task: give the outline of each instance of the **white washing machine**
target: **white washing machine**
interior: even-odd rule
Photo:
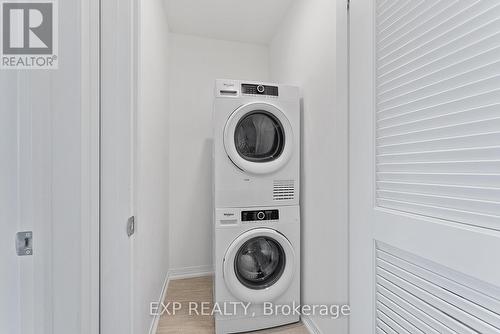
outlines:
[[[300,134],[300,114],[299,91],[298,87],[264,83],[230,80],[216,80],[213,121],[214,125],[214,206],[219,208],[258,206],[299,205]]]
[[[216,334],[244,332],[279,326],[300,321],[299,315],[287,311],[279,305],[291,306],[300,304],[300,213],[299,206],[281,206],[279,207],[256,207],[221,209],[215,209],[215,236],[214,259],[215,263],[214,300],[221,309],[230,310],[225,314],[215,313]],[[244,303],[249,308],[240,307],[232,308],[237,303]],[[274,303],[268,304],[267,315],[264,302]]]

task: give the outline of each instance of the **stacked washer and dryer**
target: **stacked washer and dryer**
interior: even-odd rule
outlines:
[[[290,86],[231,80],[216,80],[214,111],[214,253],[215,272],[214,287],[214,300],[221,308],[225,305],[250,305],[246,312],[244,307],[229,308],[230,312],[215,314],[216,334],[235,333],[273,327],[300,321],[299,316],[293,313],[273,312],[282,305],[300,304],[300,219],[299,196],[300,152],[300,117],[299,88]],[[268,303],[266,312],[263,304],[267,302],[273,304],[271,315]]]

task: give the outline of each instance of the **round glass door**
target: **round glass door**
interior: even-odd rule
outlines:
[[[279,157],[283,151],[284,145],[284,131],[281,123],[274,115],[262,110],[258,110],[246,114],[238,123],[235,130],[234,139],[237,152],[243,159],[254,162],[266,162],[271,161]]]
[[[268,237],[256,237],[244,243],[239,250],[234,260],[234,264],[236,276],[241,283],[248,288],[258,290],[267,288],[271,286],[280,279],[286,264],[286,258],[284,250],[276,240]]]
[[[266,301],[271,301],[280,296],[288,289],[294,278],[295,266],[296,259],[294,250],[289,240],[281,233],[269,228],[255,228],[244,233],[236,238],[227,249],[223,263],[223,275],[226,286],[235,297],[242,301],[257,303],[262,303]]]
[[[240,169],[247,172],[257,174],[263,174],[272,173],[278,170],[287,164],[292,155],[294,143],[294,138],[291,125],[287,117],[280,109],[273,105],[268,103],[249,103],[240,107],[233,112],[228,119],[224,131],[224,145],[229,159]]]

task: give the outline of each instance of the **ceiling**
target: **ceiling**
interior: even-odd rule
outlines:
[[[171,32],[195,35],[211,38],[253,43],[268,44],[271,40],[286,12],[295,0],[165,0],[169,26]]]

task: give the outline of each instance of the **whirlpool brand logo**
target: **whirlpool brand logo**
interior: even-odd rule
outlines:
[[[56,0],[33,0],[29,2],[13,1],[0,0],[0,16],[2,21],[1,26],[1,58],[0,67],[3,69],[56,69],[58,65],[58,17],[57,4]]]

